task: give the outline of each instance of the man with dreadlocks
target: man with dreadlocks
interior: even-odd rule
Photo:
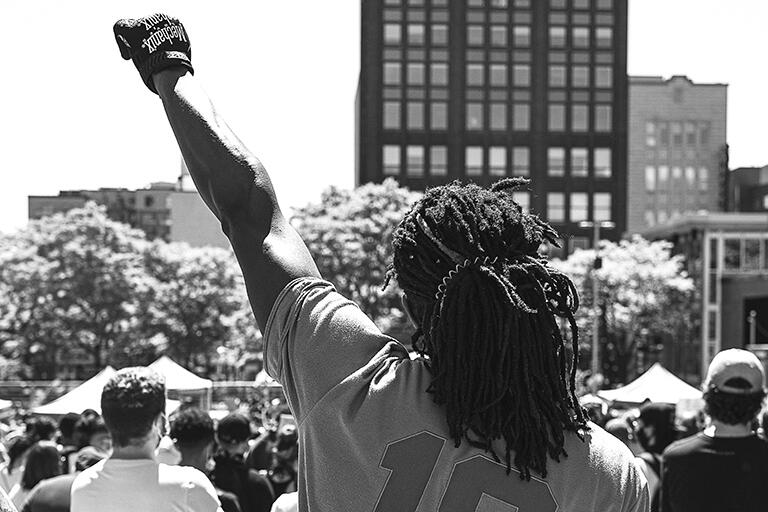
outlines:
[[[137,20],[119,20],[114,30],[123,57],[132,59],[149,89],[160,97],[186,163],[204,201],[220,221],[242,268],[254,315],[264,331],[266,369],[282,384],[299,429],[299,510],[367,512],[466,512],[643,511],[648,507],[647,485],[630,452],[618,441],[587,421],[573,393],[578,342],[573,314],[579,304],[573,284],[537,254],[541,244],[555,241],[555,231],[536,216],[525,214],[510,193],[520,182],[505,180],[488,189],[456,183],[428,190],[401,222],[394,235],[394,260],[387,276],[401,286],[407,308],[418,329],[413,344],[421,355],[413,360],[399,342],[381,333],[356,305],[338,294],[329,282],[322,280],[306,246],[281,213],[267,171],[223,122],[193,76],[188,35],[177,19],[159,14]],[[556,318],[565,318],[571,330],[570,347],[562,335]]]

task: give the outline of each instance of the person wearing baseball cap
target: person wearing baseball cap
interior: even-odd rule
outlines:
[[[752,352],[739,349],[728,349],[717,354],[710,364],[703,387],[703,395],[708,424],[704,431],[674,443],[664,451],[662,469],[661,512],[672,512],[737,510],[741,512],[764,511],[768,502],[768,442],[757,436],[754,427],[762,409],[766,395],[765,371],[761,362]]]

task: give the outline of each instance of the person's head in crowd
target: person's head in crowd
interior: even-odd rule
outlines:
[[[95,414],[88,414],[82,415],[76,424],[75,431],[75,437],[77,440],[77,448],[81,449],[87,446],[93,446],[108,453],[112,447],[112,440],[111,435],[102,416]]]
[[[87,446],[78,451],[75,456],[75,470],[79,472],[84,470],[92,466],[101,460],[107,457],[108,454],[92,446]]]
[[[428,390],[434,402],[445,408],[448,432],[456,445],[463,441],[489,450],[496,460],[506,460],[508,469],[515,465],[526,478],[531,470],[545,476],[547,460],[564,456],[565,433],[587,430],[587,418],[575,395],[578,352],[578,331],[574,315],[578,307],[578,295],[571,279],[548,264],[547,258],[538,251],[548,245],[559,245],[557,232],[538,216],[527,213],[513,198],[513,192],[529,182],[519,178],[502,179],[488,188],[458,182],[428,189],[406,214],[392,235],[393,259],[386,280],[395,279],[403,291],[405,308],[416,327],[412,341],[414,349],[424,357],[433,378]],[[565,336],[558,326],[558,318],[564,319],[570,333]],[[494,440],[503,439],[502,453],[496,453]]]
[[[728,349],[717,354],[710,363],[704,385],[705,412],[710,418],[712,422],[728,425],[737,425],[750,426],[761,410],[766,396],[764,368],[759,359],[751,352],[740,349]]]
[[[8,470],[9,474],[18,468],[24,466],[30,449],[34,445],[35,441],[30,437],[26,435],[16,437],[12,440],[8,448],[8,455],[9,459],[8,464]]]
[[[645,451],[657,454],[661,454],[667,446],[677,439],[677,432],[675,424],[675,413],[676,409],[674,405],[661,403],[647,403],[640,407],[640,413],[635,422],[635,435],[639,443]]]
[[[186,407],[171,417],[170,436],[174,441],[177,448],[181,453],[182,458],[180,464],[192,466],[204,472],[211,455],[215,433],[213,421],[209,415],[196,407]]]
[[[279,466],[282,465],[293,466],[297,463],[298,457],[298,434],[296,426],[292,424],[285,424],[278,430],[277,442],[273,450],[275,458],[275,464]]]
[[[56,443],[49,441],[38,441],[30,448],[25,467],[21,480],[21,487],[27,490],[30,490],[41,481],[61,474],[61,468],[59,452]]]
[[[58,423],[59,437],[59,443],[65,446],[75,445],[75,427],[80,418],[80,415],[73,413],[68,413],[61,418]]]
[[[229,455],[234,456],[243,456],[248,448],[248,441],[252,434],[250,420],[245,415],[235,412],[226,416],[219,421],[216,430],[216,438],[222,450]]]
[[[101,397],[102,414],[107,428],[111,434],[114,449],[131,447],[141,449],[149,448],[153,451],[167,431],[165,412],[166,402],[164,378],[152,369],[145,367],[129,367],[118,371],[104,386]]]
[[[605,426],[605,430],[614,436],[627,446],[633,454],[638,455],[642,450],[642,448],[635,437],[633,429],[627,417],[619,417],[608,420]]]
[[[33,417],[27,420],[26,427],[26,432],[28,436],[35,440],[41,440],[48,441],[55,440],[58,430],[58,426],[54,420],[46,416],[39,417]]]

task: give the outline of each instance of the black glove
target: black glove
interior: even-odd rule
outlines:
[[[116,40],[122,56],[125,60],[132,59],[144,82],[152,92],[157,93],[153,82],[152,75],[166,68],[177,66],[182,66],[194,73],[191,63],[191,48],[185,29],[179,20],[164,14],[160,13],[138,19],[122,19],[116,22],[113,28]]]

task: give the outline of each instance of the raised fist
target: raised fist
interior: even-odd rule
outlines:
[[[153,80],[152,75],[166,68],[177,66],[186,67],[190,72],[195,73],[191,64],[191,48],[188,36],[183,26],[179,20],[164,14],[157,13],[147,17],[136,19],[122,19],[116,22],[113,28],[116,40],[122,56],[125,60],[132,59],[140,74],[143,81],[152,92],[157,93]]]

